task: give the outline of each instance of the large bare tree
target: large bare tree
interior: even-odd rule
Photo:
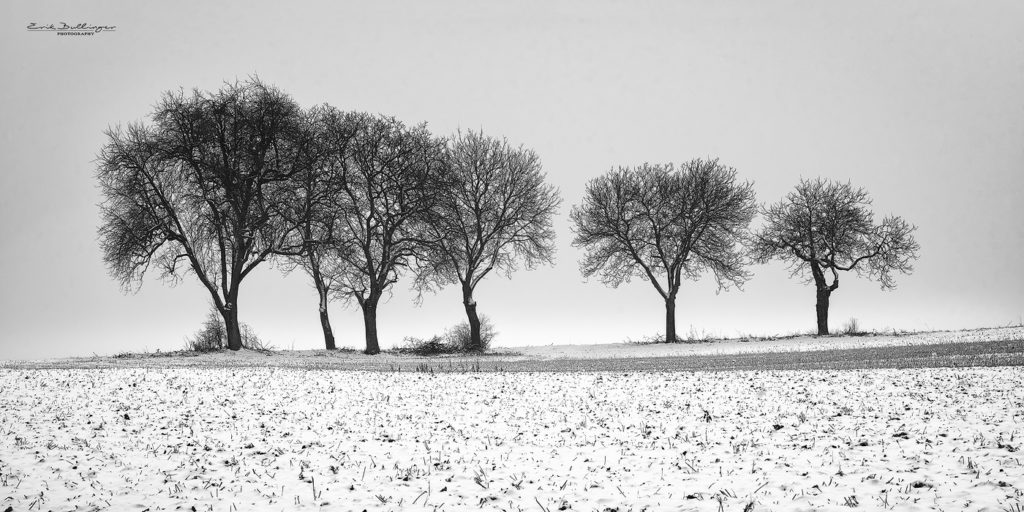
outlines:
[[[301,120],[301,110],[288,95],[255,79],[226,85],[217,92],[166,92],[151,114],[152,124],[135,123],[107,130],[108,141],[98,156],[97,176],[103,197],[99,238],[109,272],[128,289],[141,282],[148,269],[155,266],[172,283],[192,272],[210,294],[225,323],[229,349],[241,349],[238,300],[241,282],[287,240],[289,228],[274,212],[273,205],[307,161],[306,150],[311,139]]]
[[[683,278],[697,280],[706,270],[712,272],[720,289],[741,285],[750,275],[743,269],[746,262],[741,245],[756,209],[752,183],[737,182],[735,169],[720,164],[717,159],[706,160],[696,159],[678,166],[645,164],[637,167],[621,167],[588,182],[582,205],[573,207],[570,216],[574,226],[574,246],[585,248],[586,252],[579,266],[585,278],[598,273],[605,284],[615,287],[635,276],[647,278],[665,301],[666,315],[665,342],[677,342],[675,318],[676,298]]]
[[[325,118],[327,141],[335,141],[326,148],[328,165],[333,166],[339,190],[330,208],[335,219],[328,251],[324,253],[320,268],[330,275],[336,289],[335,295],[358,303],[363,313],[367,354],[378,354],[377,310],[380,299],[398,279],[400,272],[425,253],[429,238],[428,228],[436,211],[437,200],[448,185],[444,154],[444,141],[433,137],[424,125],[409,128],[394,118],[364,114],[335,114]]]
[[[452,182],[439,196],[438,213],[431,224],[433,244],[418,277],[418,283],[427,288],[433,285],[459,284],[470,329],[470,350],[482,350],[481,323],[473,293],[480,281],[493,271],[508,276],[522,263],[526,268],[534,268],[538,263],[551,263],[554,252],[554,233],[552,219],[561,202],[558,191],[546,182],[539,157],[532,150],[512,146],[505,140],[486,136],[481,132],[458,133],[449,140],[447,155],[448,168]]]
[[[865,190],[845,183],[818,178],[814,180],[801,180],[796,189],[778,203],[762,208],[765,225],[756,233],[751,249],[754,259],[763,263],[775,258],[789,263],[792,275],[804,276],[815,285],[817,329],[819,335],[829,335],[828,320],[830,296],[839,286],[839,271],[852,271],[879,280],[882,289],[892,289],[895,285],[893,274],[897,272],[907,274],[913,270],[911,262],[916,259],[919,247],[912,234],[917,228],[898,216],[886,216],[879,225],[874,222],[870,198]]]

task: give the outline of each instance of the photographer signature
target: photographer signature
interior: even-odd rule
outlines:
[[[27,30],[32,31],[66,31],[89,32],[97,33],[105,31],[116,31],[116,26],[110,25],[92,25],[85,23],[80,23],[72,25],[65,22],[60,22],[56,24],[40,24],[32,22],[27,25]]]

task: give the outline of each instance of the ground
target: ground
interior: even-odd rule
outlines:
[[[370,356],[253,353],[200,357],[92,359],[92,365],[57,362],[8,363],[0,374],[0,510],[282,510],[327,508],[343,510],[705,510],[709,511],[859,509],[876,510],[1023,510],[1024,470],[1019,449],[1024,446],[1024,366],[734,370],[725,361],[763,355],[762,362],[786,355],[832,364],[838,357],[817,355],[816,342],[828,351],[885,349],[898,355],[923,346],[955,349],[933,359],[956,361],[954,352],[975,353],[960,364],[988,362],[975,347],[1020,340],[1020,330],[1004,329],[947,336],[804,339],[757,342],[679,346],[635,345],[606,348],[618,356],[569,358],[556,347],[521,350],[519,354],[444,361],[391,356],[374,371],[343,369]],[[646,363],[705,357],[714,371],[667,371],[639,367]],[[584,360],[623,364],[628,370],[572,371],[547,367],[555,360],[578,370]],[[475,371],[494,364],[514,366],[515,371]]]

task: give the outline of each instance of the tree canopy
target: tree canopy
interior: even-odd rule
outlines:
[[[236,350],[242,346],[238,323],[238,297],[242,280],[286,241],[291,227],[274,212],[279,197],[306,163],[310,139],[297,104],[286,94],[255,79],[228,84],[216,92],[167,92],[150,115],[152,124],[136,123],[107,130],[108,141],[98,156],[97,177],[102,191],[100,242],[109,272],[126,287],[138,285],[151,267],[156,266],[162,276],[174,282],[191,271],[211,295],[213,302],[225,320],[229,348]]]
[[[437,204],[438,214],[430,225],[432,243],[420,269],[419,282],[421,286],[460,284],[470,328],[471,348],[482,349],[480,324],[473,292],[481,280],[493,271],[509,276],[522,264],[529,269],[541,263],[549,263],[553,260],[555,234],[551,221],[561,202],[558,190],[546,183],[540,160],[534,151],[521,147],[513,147],[506,140],[489,137],[480,132],[469,131],[452,136],[447,147],[446,157],[450,186],[440,191]]]
[[[763,263],[775,258],[787,262],[793,276],[800,276],[815,284],[818,299],[816,307],[818,334],[828,334],[828,317],[829,297],[839,286],[839,271],[852,271],[878,281],[883,289],[895,288],[894,273],[911,273],[919,247],[912,234],[917,228],[898,216],[886,216],[877,225],[870,207],[872,202],[867,192],[850,184],[819,178],[812,180],[802,179],[795,189],[780,202],[760,208],[765,224],[756,234],[751,248],[752,258]]]
[[[741,244],[756,210],[752,183],[737,181],[735,169],[720,164],[717,159],[706,160],[696,159],[678,166],[644,164],[633,168],[620,167],[588,182],[582,204],[573,208],[570,214],[575,234],[573,245],[586,249],[580,265],[584,277],[598,275],[605,284],[616,287],[634,277],[643,277],[649,280],[666,304],[666,341],[675,341],[675,300],[683,279],[697,279],[709,270],[713,274],[720,289],[742,285],[750,276],[744,269],[746,259]]]
[[[332,211],[328,215],[333,221],[328,248],[335,296],[356,302],[363,311],[367,354],[379,353],[376,316],[379,299],[398,280],[400,272],[426,253],[430,238],[429,225],[436,219],[438,198],[448,185],[444,156],[444,142],[432,136],[425,125],[409,127],[394,118],[367,114],[334,112],[325,115],[320,133],[326,145],[324,165],[329,168],[339,189],[327,207]]]

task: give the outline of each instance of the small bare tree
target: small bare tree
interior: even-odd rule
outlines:
[[[439,196],[438,212],[430,226],[433,242],[430,253],[423,261],[418,276],[418,285],[427,289],[433,285],[460,284],[469,326],[470,342],[467,349],[480,351],[485,347],[481,337],[481,323],[473,293],[480,281],[493,271],[509,277],[521,263],[530,270],[540,263],[551,263],[554,252],[554,232],[551,221],[561,202],[557,189],[545,182],[539,157],[532,150],[510,146],[506,140],[486,136],[482,133],[470,131],[453,136],[448,147],[447,162],[452,182]]]
[[[912,234],[917,228],[898,216],[886,216],[880,224],[874,224],[870,198],[865,190],[843,183],[819,178],[815,180],[801,180],[796,189],[778,203],[761,209],[765,224],[756,234],[751,249],[754,259],[763,263],[775,258],[789,263],[792,275],[801,275],[815,284],[817,329],[819,335],[829,335],[828,316],[830,296],[839,286],[838,272],[851,270],[879,281],[883,290],[894,288],[893,273],[909,274],[913,269],[911,262],[916,259],[919,247]],[[831,284],[826,273],[831,274]]]
[[[447,187],[443,141],[433,138],[424,125],[410,128],[393,118],[363,114],[335,114],[325,118],[326,160],[339,191],[327,206],[330,211],[325,217],[333,219],[329,239],[316,267],[333,282],[335,296],[357,302],[363,312],[367,355],[380,352],[377,330],[377,308],[382,295],[397,281],[400,272],[425,253],[429,238],[428,228],[436,211],[437,199]]]
[[[358,126],[359,115],[343,113],[327,105],[310,109],[305,117],[314,139],[308,154],[309,163],[294,181],[295,186],[284,195],[284,199],[277,206],[281,215],[292,227],[289,241],[277,253],[285,258],[285,271],[289,272],[300,267],[312,280],[317,293],[319,317],[327,350],[336,350],[336,342],[328,311],[329,304],[338,292],[345,262],[341,255],[350,250],[351,240],[344,237],[340,230],[344,217],[344,209],[339,206],[345,178],[344,169]]]
[[[750,276],[744,271],[745,259],[740,246],[757,208],[751,182],[737,183],[735,169],[720,164],[717,159],[705,160],[697,159],[684,164],[677,169],[672,165],[644,165],[633,168],[621,167],[591,181],[587,186],[582,204],[573,208],[570,215],[576,236],[572,244],[587,249],[580,266],[585,278],[600,273],[603,283],[615,287],[635,276],[647,278],[666,302],[666,342],[677,342],[675,320],[676,295],[684,278],[697,280],[708,269],[713,273],[720,290],[733,285],[741,286]]]
[[[152,126],[139,123],[107,130],[108,141],[99,154],[97,176],[104,200],[101,206],[100,242],[109,271],[127,288],[140,283],[149,268],[156,265],[163,277],[175,282],[190,271],[210,293],[225,324],[229,349],[236,350],[243,347],[238,318],[239,291],[242,280],[287,240],[289,227],[273,212],[282,192],[292,187],[292,180],[306,162],[306,150],[311,140],[301,121],[301,110],[288,95],[253,78],[245,82],[230,84],[215,92],[167,92],[152,112]]]

